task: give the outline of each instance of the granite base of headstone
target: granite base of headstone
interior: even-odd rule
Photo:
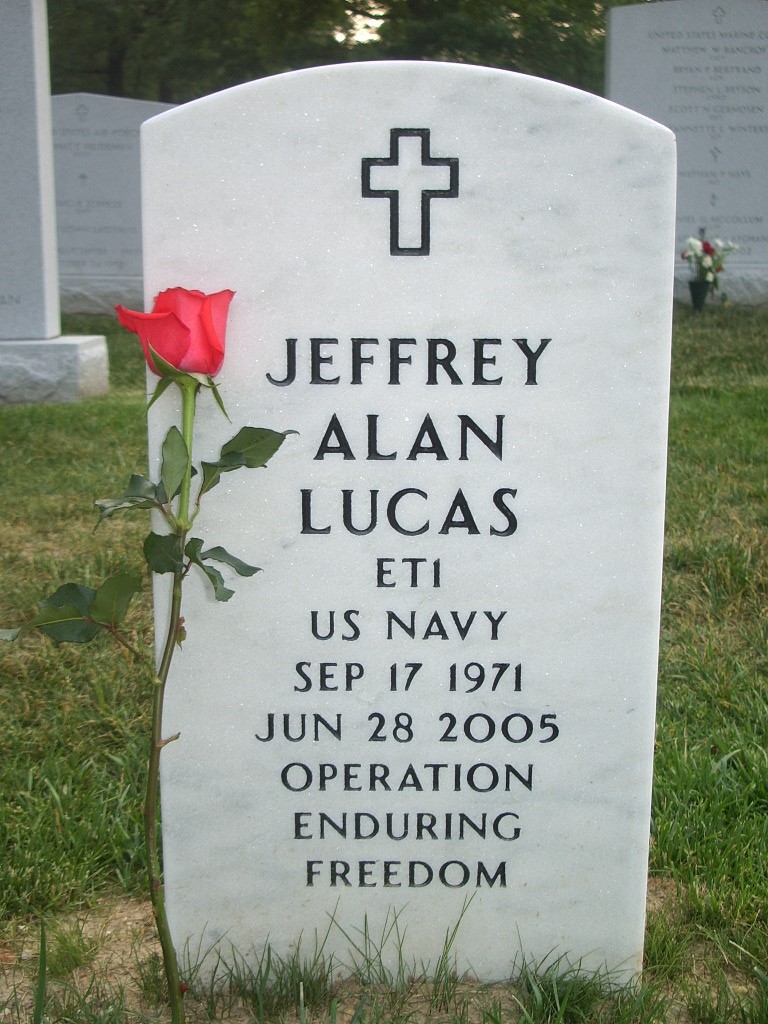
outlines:
[[[560,963],[631,979],[642,964],[662,560],[676,159],[672,132],[634,112],[571,88],[504,71],[432,62],[378,62],[299,71],[238,87],[162,114],[142,126],[146,301],[168,286],[234,291],[220,387],[232,424],[207,393],[198,402],[194,459],[212,459],[240,425],[295,430],[264,472],[235,474],[206,495],[195,534],[263,568],[223,605],[191,574],[185,585],[186,638],[169,677],[163,735],[181,734],[162,753],[163,834],[167,903],[177,948],[203,952],[213,944],[257,958],[267,942],[280,957],[311,950],[316,937],[343,968],[385,941],[385,963],[435,967],[446,936],[459,925],[451,951],[458,971],[499,981],[527,964]],[[180,412],[169,390],[150,409],[151,460]],[[169,607],[168,576],[155,579],[159,630]]]
[[[51,116],[46,10],[44,0],[12,0],[3,7],[0,40],[0,131],[4,143],[0,150],[0,276],[0,404],[73,401],[108,390],[108,359],[105,338],[94,336],[60,336]]]
[[[675,298],[689,302],[689,267],[678,258],[688,237],[697,237],[703,227],[709,240],[733,241],[739,249],[728,256],[718,292],[714,292],[710,302],[725,294],[733,302],[755,305],[768,303],[768,91],[768,2],[764,0],[719,0],[709,5],[698,0],[669,0],[610,9],[608,25],[607,97],[670,127],[677,137],[678,161]]]
[[[108,387],[108,367],[104,336],[63,336],[51,339],[41,340],[0,341],[0,404],[5,405],[40,402],[49,403],[67,403],[107,393]]]
[[[170,104],[84,93],[54,95],[52,102],[59,278],[61,308],[66,313],[111,314],[118,303],[137,310],[143,307],[143,289],[141,231],[139,129],[144,121],[171,108]]]

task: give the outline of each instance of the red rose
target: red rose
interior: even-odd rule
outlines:
[[[119,322],[139,337],[149,367],[155,374],[162,375],[153,362],[151,350],[172,366],[183,372],[214,376],[223,364],[226,323],[229,305],[235,293],[227,289],[209,296],[199,291],[175,287],[162,292],[155,298],[152,313],[135,312],[120,306],[116,307]]]
[[[702,248],[705,255],[709,255],[710,256],[714,255],[716,251],[714,247],[708,242],[704,241],[702,244]]]

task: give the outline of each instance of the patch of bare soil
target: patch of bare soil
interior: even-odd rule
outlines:
[[[148,902],[132,899],[112,899],[102,901],[90,910],[61,916],[47,926],[47,944],[49,963],[48,990],[85,994],[95,981],[101,991],[123,992],[126,1004],[138,1008],[146,1003],[141,984],[142,967],[160,954],[151,908]],[[0,1020],[23,1021],[30,1019],[37,979],[40,935],[37,923],[21,924],[13,936],[0,943],[0,1009]],[[83,964],[57,978],[57,962],[62,960],[62,945],[71,946],[73,959],[83,958]],[[62,943],[58,936],[69,936]]]
[[[648,914],[655,914],[662,913],[675,906],[677,899],[677,887],[675,882],[670,878],[650,876],[648,880],[646,903],[646,910]]]
[[[164,1024],[170,1020],[162,995],[163,977],[160,951],[149,901],[134,899],[108,899],[87,911],[64,915],[48,925],[48,992],[70,1003],[80,995],[107,1005],[123,1004],[128,1012],[126,1019]],[[32,1018],[40,936],[36,923],[20,925],[15,933],[0,940],[0,1024],[27,1024]],[[375,1001],[381,1007],[406,1001],[408,1015],[413,1021],[435,1019],[434,993],[430,984],[416,980],[405,993],[373,988],[362,989],[355,980],[339,981],[335,989],[335,1013],[338,1024],[348,1024],[365,1003]],[[509,984],[484,985],[468,979],[457,983],[453,1005],[467,1005],[466,1024],[482,1020],[482,1008],[494,1004],[500,1009],[499,1019],[515,1019],[515,988]],[[679,899],[675,883],[669,879],[651,877],[648,883],[647,907],[649,914],[675,914]],[[73,937],[72,943],[87,951],[82,964],[56,978],[56,961],[61,959],[61,935]],[[255,1017],[247,1008],[227,1001],[218,1008],[216,1019],[235,1024],[251,1024]],[[189,993],[187,1005],[188,1024],[212,1020],[204,1000],[198,1001]],[[670,1020],[687,1021],[685,1011],[675,1013],[670,1006]],[[284,1024],[297,1024],[295,1015],[287,1014]],[[403,1005],[393,1005],[391,1016],[396,1016]],[[307,1011],[306,1018],[311,1022],[314,1015]],[[328,1009],[323,1010],[323,1019],[327,1021]],[[437,1016],[449,1018],[450,1013]]]
[[[171,1021],[162,994],[161,954],[149,901],[130,899],[113,899],[100,902],[91,910],[65,915],[47,925],[47,943],[49,963],[48,995],[60,995],[62,1005],[77,1005],[77,993],[94,1006],[121,1005],[126,1008],[126,1020],[167,1024]],[[13,937],[0,942],[0,1024],[26,1024],[32,1017],[37,976],[40,935],[37,924],[21,924]],[[395,1012],[407,1000],[409,1015],[416,1020],[434,1017],[432,986],[418,979],[397,993],[382,986],[363,989],[354,979],[338,980],[334,994],[336,1024],[349,1024],[360,1009],[374,1002]],[[61,977],[54,976],[58,935],[76,935],[77,945],[93,951],[87,962]],[[479,994],[487,995],[489,987],[470,980],[457,982],[453,999],[468,1003],[467,1024],[478,1024],[481,1018]],[[232,1024],[253,1024],[255,1014],[227,998],[219,1005],[215,1019]],[[186,1009],[189,1024],[212,1021],[204,1000],[197,1001],[190,992]],[[492,986],[495,1001],[502,1010],[515,1006],[511,985]],[[281,1016],[285,1024],[298,1024],[298,1014],[289,1012]],[[310,1024],[318,1018],[309,1009],[305,1016]],[[328,1021],[328,1008],[323,1009],[322,1021]]]

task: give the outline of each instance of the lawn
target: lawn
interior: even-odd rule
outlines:
[[[508,1024],[519,1021],[688,1021],[692,1024],[768,1024],[768,333],[768,312],[710,306],[700,316],[680,305],[675,318],[658,720],[644,988],[630,996],[608,997],[604,980],[529,976],[516,989],[483,991],[441,979],[433,986],[400,978],[397,1001],[374,986],[339,992],[325,978],[310,1015],[310,999],[299,1000],[299,980],[308,993],[316,968],[284,964],[259,979],[261,994],[239,1020],[344,1019],[357,1012],[357,1024],[411,1019]],[[65,912],[101,907],[106,899],[140,897],[144,880],[140,820],[150,683],[118,649],[54,648],[41,638],[0,648],[0,909],[0,978],[32,921],[44,915],[51,924],[50,955],[87,944],[79,923],[55,926]],[[136,340],[106,318],[67,321],[69,333],[106,333],[110,344],[111,393],[78,405],[0,408],[2,575],[0,626],[12,626],[34,611],[36,600],[70,579],[92,584],[122,567],[141,573],[140,542],[147,530],[140,517],[117,517],[94,531],[93,499],[120,493],[130,473],[145,469],[144,364]],[[59,993],[46,1010],[51,1024],[162,1020],[151,1007],[137,1017],[99,987],[99,1002],[78,994],[67,1002]],[[137,645],[151,644],[149,588],[129,620]],[[198,992],[189,1010],[194,1019],[224,1019],[234,1009]],[[9,992],[0,996],[0,1020],[22,1024],[25,1012]],[[285,1000],[267,1004],[264,993],[286,985]],[[147,1000],[152,993],[145,962],[139,968]],[[64,990],[74,991],[72,977],[62,968]],[[33,961],[21,973],[35,980]]]

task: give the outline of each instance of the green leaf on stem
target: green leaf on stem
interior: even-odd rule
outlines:
[[[100,512],[99,523],[121,510],[136,509],[148,509],[163,505],[167,499],[165,492],[161,485],[156,486],[148,479],[140,475],[132,475],[127,488],[123,494],[113,499],[99,499],[94,503]]]
[[[209,580],[213,588],[216,600],[224,602],[229,600],[235,592],[225,586],[222,574],[214,567],[203,561],[202,540],[198,538],[191,538],[185,548],[185,553],[191,563],[199,567]]]
[[[180,537],[175,534],[166,534],[162,535],[152,532],[147,537],[144,543],[144,556],[150,571],[159,574],[182,572],[184,567],[183,562],[183,556]]]
[[[222,574],[210,564],[202,562],[196,562],[206,576],[213,587],[215,599],[221,602],[226,602],[234,595],[234,591],[226,586]]]
[[[142,582],[140,577],[125,572],[121,572],[107,579],[97,591],[90,608],[90,618],[99,623],[115,626],[122,622],[126,615],[133,596],[141,590]]]
[[[38,628],[55,642],[88,643],[104,628],[103,624],[116,625],[124,615],[131,597],[141,586],[141,580],[123,573],[107,580],[99,590],[72,583],[65,584],[52,595],[39,604],[39,611],[33,618],[17,630],[0,630],[0,640],[15,640],[22,631]]]
[[[59,607],[45,607],[41,605],[41,611],[31,620],[23,626],[22,630],[38,628],[57,643],[67,642],[78,643],[88,643],[100,632],[101,627],[90,621],[71,605],[66,605]]]
[[[211,390],[215,399],[215,400],[221,411],[228,420],[230,419],[226,410],[218,388],[213,379],[209,376],[207,385]]]
[[[182,481],[189,465],[189,454],[186,443],[179,429],[175,425],[170,427],[162,446],[161,479],[167,495],[174,496],[181,486]]]
[[[152,396],[147,405],[146,410],[148,411],[152,406],[172,384],[173,382],[170,378],[164,377],[159,380],[159,381],[154,391]]]
[[[200,490],[200,496],[208,492],[218,484],[222,470],[218,463],[213,463],[202,461],[201,466],[203,480]]]
[[[190,374],[175,367],[158,354],[150,345],[149,350],[151,354],[153,363],[163,378],[170,380],[182,386],[189,386],[190,381],[198,388],[201,382],[197,375]]]
[[[204,560],[206,559],[225,563],[235,570],[239,575],[249,577],[262,570],[260,568],[246,563],[230,553],[220,545],[206,550],[201,553],[200,558]]]
[[[277,432],[266,428],[243,427],[236,436],[224,445],[221,450],[221,460],[231,460],[234,468],[241,466],[248,468],[260,468],[266,465],[268,461],[278,450],[289,433],[296,433],[296,431]]]
[[[228,442],[221,448],[220,457],[217,462],[203,462],[201,466],[203,474],[203,481],[200,491],[201,496],[209,491],[218,484],[221,474],[243,468],[262,468],[278,450],[288,434],[297,433],[291,430],[279,432],[264,428],[244,427]]]
[[[233,555],[221,546],[216,546],[206,550],[202,551],[203,541],[198,538],[191,538],[185,548],[185,553],[192,563],[201,569],[212,584],[216,599],[220,601],[227,601],[233,596],[234,591],[225,586],[222,574],[209,562],[213,561],[227,564],[241,576],[251,576],[260,571],[258,567],[252,566]]]
[[[90,642],[99,632],[101,627],[90,619],[90,609],[96,594],[95,589],[72,583],[68,583],[59,588],[54,594],[39,604],[40,611],[24,628],[37,627],[57,643],[65,642],[80,643]]]
[[[93,588],[73,583],[67,583],[58,588],[51,596],[40,603],[39,607],[42,609],[72,607],[82,616],[87,616],[96,593]]]

